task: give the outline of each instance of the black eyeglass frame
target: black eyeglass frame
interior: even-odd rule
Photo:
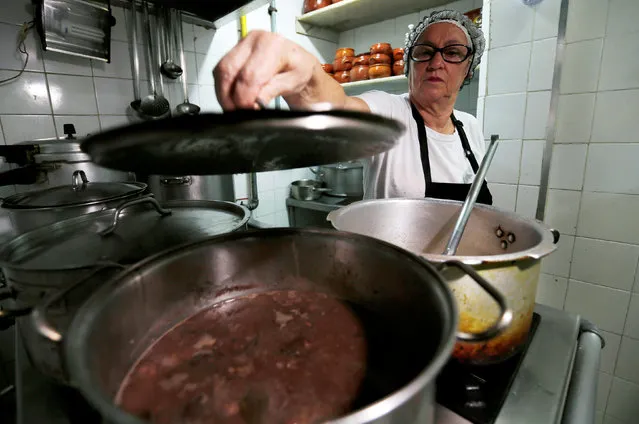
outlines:
[[[420,63],[431,61],[435,56],[439,52],[442,58],[445,62],[457,64],[465,62],[468,58],[472,56],[474,53],[472,46],[468,46],[463,44],[453,44],[445,46],[441,48],[434,47],[430,44],[420,43],[421,44],[416,44],[411,47],[408,55],[409,59],[415,62]],[[466,55],[463,59],[458,62],[447,60],[444,56],[443,51],[451,47],[465,47],[468,51]],[[433,51],[433,55],[428,59],[424,59],[418,60],[413,57],[413,52],[416,47],[420,47],[425,46],[430,47]]]

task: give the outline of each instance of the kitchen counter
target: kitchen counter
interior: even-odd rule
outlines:
[[[286,199],[286,203],[290,227],[309,227],[332,228],[332,225],[326,221],[326,215],[330,212],[362,199],[354,198],[335,197],[333,196],[323,195],[316,200],[306,201],[297,200],[290,197]]]

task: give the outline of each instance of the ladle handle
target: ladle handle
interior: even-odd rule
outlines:
[[[490,144],[475,177],[468,195],[463,205],[448,243],[444,252],[445,255],[455,255],[469,218],[478,196],[488,170],[494,156],[499,138],[499,135],[491,135],[491,139]]]

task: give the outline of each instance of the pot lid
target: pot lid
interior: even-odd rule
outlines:
[[[55,208],[87,205],[111,201],[142,193],[146,188],[147,184],[130,182],[99,182],[93,183],[89,182],[84,171],[74,171],[72,185],[60,186],[13,195],[4,199],[1,207],[13,209],[28,209]]]
[[[146,174],[177,175],[199,175],[228,174],[267,171],[306,167],[370,157],[391,149],[405,129],[400,122],[368,113],[338,110],[328,111],[241,110],[220,114],[210,113],[191,116],[182,116],[138,123],[130,126],[117,128],[88,137],[82,144],[82,149],[89,154],[95,163],[109,168]]]
[[[133,264],[163,250],[185,243],[237,230],[249,221],[250,211],[243,206],[228,202],[216,201],[184,201],[168,202],[161,205],[151,196],[133,200],[116,208],[92,213],[62,221],[36,229],[11,240],[0,248],[0,263],[4,266],[27,270],[64,270],[95,266],[104,263]],[[117,221],[114,218],[119,210]]]

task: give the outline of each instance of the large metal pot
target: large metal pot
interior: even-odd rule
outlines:
[[[475,205],[455,257],[442,255],[463,202],[431,199],[383,199],[357,202],[330,213],[328,219],[336,229],[370,236],[386,241],[409,250],[435,263],[442,263],[452,258],[471,266],[505,296],[514,314],[512,325],[502,334],[483,343],[470,344],[461,341],[456,344],[453,355],[462,362],[482,364],[502,361],[516,353],[526,339],[531,323],[540,271],[540,259],[554,251],[560,234],[548,228],[540,222],[489,206]],[[500,312],[494,302],[469,279],[454,270],[448,269],[444,274],[455,297],[460,312],[459,331],[476,331],[488,327]]]
[[[0,146],[0,156],[4,157],[6,162],[19,165],[14,169],[0,173],[0,185],[15,185],[18,192],[36,190],[70,184],[73,175],[77,171],[83,171],[90,182],[116,182],[135,181],[135,174],[102,167],[92,162],[89,156],[80,149],[80,140],[74,137],[75,131],[72,124],[65,124],[65,134],[68,134],[67,138],[61,139],[54,138],[37,140],[4,146]]]
[[[235,201],[235,193],[232,175],[213,175],[191,176],[165,176],[153,175],[148,177],[149,190],[162,202],[180,200],[210,200]]]
[[[18,234],[59,221],[93,212],[115,207],[124,201],[141,196],[147,188],[146,184],[134,182],[90,182],[84,172],[80,170],[73,173],[70,181],[63,185],[16,194],[4,199],[1,206],[8,213],[14,229]]]
[[[330,195],[348,197],[363,198],[363,166],[360,160],[320,166],[317,170],[311,169],[325,185],[327,188],[331,189]]]
[[[245,228],[251,214],[245,207],[229,202],[168,202],[161,205],[150,196],[121,203],[117,208],[92,213],[51,224],[23,234],[3,244],[0,248],[0,263],[14,299],[14,308],[0,311],[0,321],[20,317],[20,333],[33,365],[44,373],[62,381],[68,380],[61,363],[59,345],[49,341],[37,333],[28,315],[36,304],[47,309],[52,320],[61,331],[66,329],[74,312],[92,291],[114,273],[163,250],[185,243]]]
[[[247,294],[275,290],[301,290],[320,291],[373,311],[398,333],[407,336],[391,346],[383,346],[374,353],[387,372],[411,369],[397,389],[389,392],[387,396],[332,423],[433,423],[435,377],[449,357],[454,341],[457,316],[453,299],[445,283],[433,266],[404,250],[369,237],[327,230],[271,229],[216,237],[164,252],[129,269],[98,289],[77,313],[65,339],[65,359],[73,382],[109,423],[141,424],[143,420],[125,413],[114,404],[114,398],[127,373],[153,342],[177,323],[212,304]]]

